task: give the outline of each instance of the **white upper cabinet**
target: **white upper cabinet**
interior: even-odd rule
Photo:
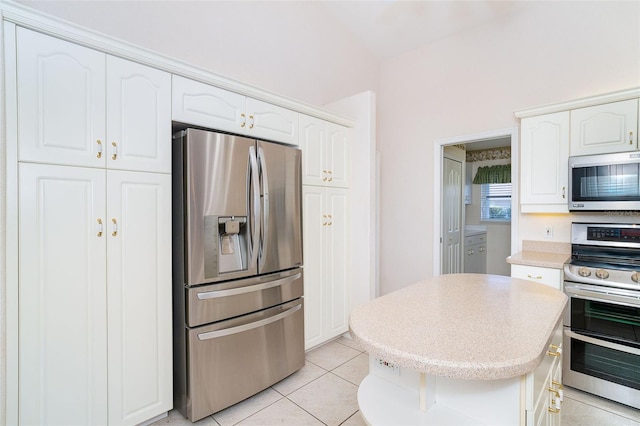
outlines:
[[[107,56],[106,102],[107,108],[106,146],[104,150],[107,158],[107,167],[114,169],[167,173],[171,173],[171,74],[116,57]]]
[[[171,169],[170,147],[171,143],[171,74],[21,28],[17,28],[17,69],[19,160],[34,162],[170,173]]]
[[[173,75],[172,117],[174,121],[206,127],[211,129],[225,131],[294,145],[298,145],[298,113],[294,111],[254,99],[232,92],[182,77]]]
[[[300,114],[300,143],[303,155],[303,184],[347,188],[349,184],[349,155],[348,132],[345,127],[331,123],[312,117]]]
[[[521,212],[526,213],[568,213],[567,199],[568,181],[569,133],[569,111],[531,117],[522,119],[521,126]]]
[[[638,99],[634,99],[611,103],[571,110],[571,141],[570,152],[571,156],[630,151],[638,149]]]
[[[17,72],[19,160],[25,161],[95,167],[104,167],[105,157],[101,152],[104,148],[105,136],[105,54],[22,28],[17,28]]]

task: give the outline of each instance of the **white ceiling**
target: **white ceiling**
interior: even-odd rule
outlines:
[[[428,0],[367,0],[365,1],[322,1],[323,5],[375,54],[381,60],[390,58],[483,23],[526,4],[520,1],[474,1],[442,0],[438,1]]]

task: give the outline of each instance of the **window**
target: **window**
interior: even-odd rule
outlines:
[[[511,183],[500,183],[498,184],[481,184],[481,221],[496,221],[511,222]]]

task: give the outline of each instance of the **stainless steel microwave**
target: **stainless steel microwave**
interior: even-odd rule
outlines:
[[[568,207],[570,211],[593,211],[640,210],[640,151],[569,157],[569,196]]]

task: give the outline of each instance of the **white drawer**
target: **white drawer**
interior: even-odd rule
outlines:
[[[560,290],[562,289],[562,270],[558,269],[532,266],[511,264],[511,277],[524,279],[544,284]]]

